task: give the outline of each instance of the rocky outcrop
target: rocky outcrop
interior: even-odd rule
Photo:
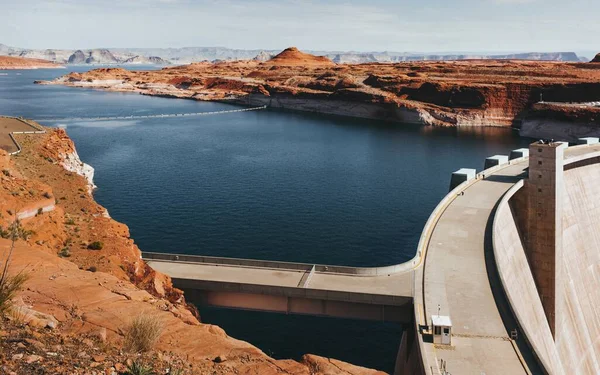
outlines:
[[[560,61],[577,62],[583,60],[572,52],[554,52],[507,54],[500,55],[488,54],[420,54],[401,52],[380,52],[306,51],[312,54],[326,57],[337,63],[407,62],[416,61],[444,61],[474,59],[496,60],[501,59],[511,59],[545,61]],[[135,56],[157,56],[164,60],[182,64],[203,61],[227,61],[252,59],[257,56],[261,59],[257,61],[265,61],[281,51],[275,50],[254,50],[232,49],[221,47],[187,47],[183,48],[111,48],[110,52],[121,62]],[[67,63],[68,59],[75,51],[71,50],[32,50],[10,47],[0,44],[0,55],[6,55],[48,59],[60,63]],[[90,50],[83,50],[86,55]]]
[[[123,61],[123,64],[136,64],[159,65],[168,65],[171,63],[170,62],[159,57],[155,56],[151,56],[147,57],[139,55],[138,55],[131,57]]]
[[[79,157],[76,150],[73,150],[73,152],[61,155],[62,159],[61,163],[64,168],[69,171],[76,173],[81,176],[85,178],[88,184],[88,192],[92,193],[92,190],[96,188],[96,186],[93,181],[94,173],[94,168],[87,164],[82,162]]]
[[[374,54],[370,53],[359,54],[355,53],[347,53],[343,54],[337,54],[333,56],[329,55],[333,62],[339,64],[349,64],[366,63],[379,62],[380,61]]]
[[[248,60],[213,63],[204,62],[147,72],[119,70],[95,70],[80,74],[71,74],[60,78],[51,83],[80,87],[95,87],[118,91],[131,91],[143,94],[202,100],[228,100],[247,105],[255,104],[324,113],[442,126],[495,126],[518,127],[533,105],[541,100],[563,102],[580,102],[600,100],[600,69],[589,68],[594,64],[548,63],[531,61],[477,60],[472,61],[351,64],[337,64],[323,57],[305,53],[291,47],[266,62]]]
[[[87,57],[85,62],[88,64],[114,64],[120,62],[109,50],[103,49],[96,49],[90,51]]]
[[[295,47],[289,47],[278,54],[269,60],[265,62],[265,65],[276,66],[332,66],[336,64],[324,56],[317,56],[302,52]]]
[[[23,69],[30,69],[53,68],[63,68],[63,66],[53,63],[47,60],[26,58],[18,57],[0,56],[0,70]]]
[[[541,139],[556,139],[573,142],[583,137],[600,137],[600,106],[595,106],[588,104],[576,104],[538,103],[529,110],[524,117],[521,126],[520,132],[522,136]]]
[[[262,62],[270,60],[274,55],[269,53],[265,51],[261,51],[260,53],[256,55],[253,59],[255,61],[260,61]]]
[[[600,63],[600,53],[599,54],[598,53],[592,61],[591,59],[591,63]]]
[[[86,56],[81,50],[77,50],[69,57],[68,62],[70,64],[82,64],[86,62]]]

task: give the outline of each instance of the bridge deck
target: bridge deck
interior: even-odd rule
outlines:
[[[413,274],[412,269],[406,272],[379,276],[358,276],[349,274],[315,271],[306,284],[305,274],[311,270],[311,265],[306,265],[281,262],[281,267],[264,267],[189,261],[195,257],[186,256],[186,261],[180,261],[168,259],[157,259],[161,254],[144,253],[145,259],[151,267],[179,281],[187,281],[187,285],[194,281],[204,289],[209,283],[215,289],[231,290],[232,285],[241,285],[245,291],[249,291],[266,294],[285,294],[298,296],[297,290],[311,291],[316,293],[307,292],[302,295],[327,299],[390,305],[405,305],[412,300],[412,294]]]

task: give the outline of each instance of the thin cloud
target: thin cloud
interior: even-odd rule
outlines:
[[[449,52],[456,51],[483,52],[593,50],[598,47],[595,36],[600,35],[600,25],[594,17],[600,13],[600,1],[572,0],[568,3],[560,0],[457,0],[453,1],[431,0],[372,0],[368,2],[356,0],[260,0],[251,2],[239,0],[131,0],[120,2],[104,0],[0,0],[0,43],[24,48],[80,48],[220,46],[245,49],[281,49],[293,45],[303,49],[345,51]],[[523,11],[523,7],[537,7],[535,13]],[[560,20],[558,29],[554,20]]]

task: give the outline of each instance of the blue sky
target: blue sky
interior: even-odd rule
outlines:
[[[248,1],[236,0],[125,0],[115,1],[93,0],[0,0],[0,43],[13,46],[34,48],[158,47],[211,46],[251,49],[280,49],[293,45],[302,49],[327,50],[443,52],[450,51],[497,52],[518,51],[600,51],[600,22],[596,19],[600,13],[600,0],[407,0],[333,1],[267,0]]]

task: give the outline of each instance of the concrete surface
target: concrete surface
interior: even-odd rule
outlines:
[[[484,171],[486,169],[492,168],[492,167],[507,163],[509,159],[507,155],[495,155],[485,159],[484,167]]]
[[[487,224],[494,207],[503,195],[519,178],[527,166],[526,161],[500,170],[485,179],[478,181],[464,191],[464,195],[458,196],[440,218],[431,237],[427,251],[423,279],[424,312],[428,326],[432,315],[438,315],[438,304],[442,315],[449,315],[453,322],[452,350],[446,350],[424,341],[425,353],[429,366],[433,368],[435,374],[440,373],[439,366],[441,360],[445,360],[447,372],[459,374],[523,374],[527,372],[510,339],[499,312],[491,288],[486,265],[485,250]]]
[[[476,169],[462,168],[452,173],[450,184],[449,191],[451,191],[462,183],[471,179],[475,178],[476,173]]]
[[[509,156],[509,160],[512,160],[529,156],[529,149],[527,148],[520,148],[511,151]]]

